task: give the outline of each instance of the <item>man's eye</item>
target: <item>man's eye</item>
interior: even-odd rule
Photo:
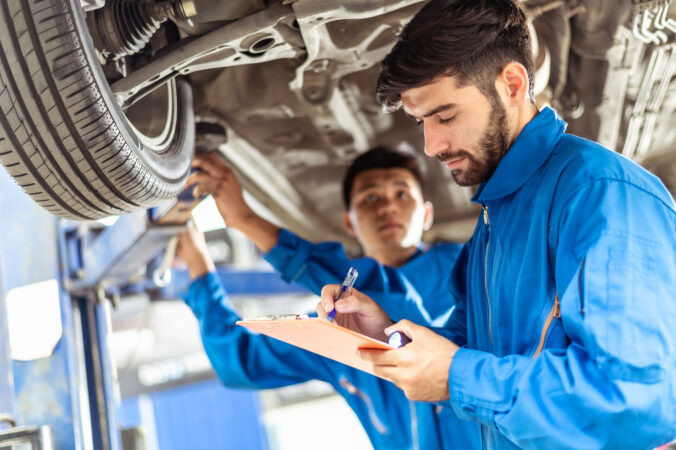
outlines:
[[[403,199],[408,199],[409,197],[409,196],[408,192],[404,191],[399,191],[397,195],[398,195],[398,198]]]
[[[366,196],[365,200],[368,202],[375,202],[378,200],[378,196],[375,194],[370,194]]]
[[[440,124],[445,124],[450,123],[453,119],[454,121],[455,116],[451,116],[451,117],[445,119],[440,117],[439,116],[439,120],[438,118]]]

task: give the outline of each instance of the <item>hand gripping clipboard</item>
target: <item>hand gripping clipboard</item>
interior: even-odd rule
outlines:
[[[257,332],[274,338],[369,373],[373,374],[373,364],[358,357],[356,353],[359,348],[372,349],[393,350],[392,346],[362,334],[353,331],[321,318],[303,319],[251,320],[238,321],[237,324]]]

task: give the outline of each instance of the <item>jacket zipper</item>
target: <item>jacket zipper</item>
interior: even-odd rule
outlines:
[[[535,352],[532,357],[534,358],[538,356],[541,351],[543,350],[547,333],[555,317],[556,318],[560,318],[561,316],[559,299],[558,298],[558,294],[555,294],[555,298],[554,303],[546,320],[542,329],[538,346]]]
[[[580,312],[583,317],[584,317],[585,312],[584,307],[584,302],[582,288],[582,279],[585,262],[585,259],[583,259],[581,265],[580,272],[578,278],[578,290],[579,300]]]
[[[492,335],[492,320],[491,305],[487,281],[488,271],[488,253],[490,241],[490,230],[489,228],[490,222],[487,205],[483,205],[483,219],[486,227],[487,235],[487,240],[485,252],[485,275],[484,280],[488,306],[488,321],[489,337],[491,345],[493,344]]]
[[[485,273],[484,282],[488,308],[488,322],[489,338],[491,345],[493,344],[492,333],[492,315],[490,298],[487,281],[488,275],[488,256],[490,241],[490,219],[487,205],[483,205],[483,218],[485,226],[486,226],[487,238],[485,253]],[[485,426],[486,436],[486,446],[487,450],[490,450],[489,427]],[[483,439],[483,429],[482,431],[482,441]]]

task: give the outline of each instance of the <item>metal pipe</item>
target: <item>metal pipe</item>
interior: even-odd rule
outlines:
[[[657,115],[660,110],[673,75],[676,70],[676,45],[671,45],[671,54],[665,65],[664,69],[659,71],[662,75],[660,83],[654,94],[653,99],[647,105],[647,112],[643,127],[642,134],[635,153],[636,158],[641,159],[647,153],[649,146],[652,141],[652,136],[657,120]]]
[[[632,22],[632,32],[635,37],[642,42],[646,44],[652,43],[653,41],[642,33],[640,25],[644,18],[645,12],[638,14],[634,15]]]

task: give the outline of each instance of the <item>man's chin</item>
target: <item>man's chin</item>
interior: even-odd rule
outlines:
[[[480,179],[483,178],[474,174],[469,174],[465,171],[459,169],[451,171],[454,180],[459,186],[466,187],[477,185],[487,180]]]
[[[467,181],[466,174],[464,171],[457,169],[459,170],[455,170],[451,171],[451,173],[455,182],[460,186],[467,187],[465,186],[470,186],[474,184]]]
[[[379,236],[382,243],[389,245],[395,245],[401,242],[407,231],[400,227],[390,227],[379,230]]]

